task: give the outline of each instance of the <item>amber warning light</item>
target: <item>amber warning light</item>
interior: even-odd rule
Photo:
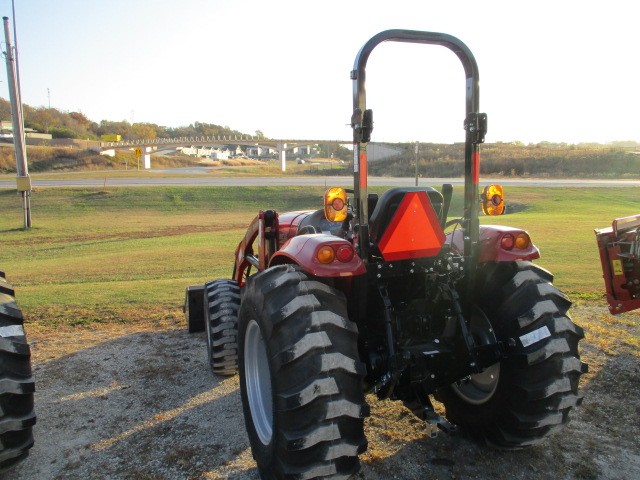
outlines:
[[[488,216],[497,216],[505,213],[504,192],[502,187],[499,185],[491,185],[485,187],[481,196],[483,213]]]
[[[346,192],[342,187],[334,187],[327,190],[324,195],[324,206],[325,218],[329,221],[336,222],[344,221],[347,217],[347,208],[348,210]]]

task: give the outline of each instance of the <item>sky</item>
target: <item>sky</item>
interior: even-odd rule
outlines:
[[[22,101],[33,107],[53,107],[63,111],[80,111],[92,120],[145,122],[174,127],[200,122],[216,124],[251,134],[259,130],[272,139],[351,140],[352,84],[349,75],[359,48],[373,35],[387,29],[423,30],[452,34],[467,44],[477,59],[480,77],[480,110],[488,114],[487,142],[585,142],[640,141],[640,38],[638,31],[640,4],[637,0],[472,1],[464,0],[328,0],[309,2],[298,0],[109,0],[15,0]],[[464,73],[458,58],[447,49],[439,46],[385,43],[374,49],[367,66],[367,107],[374,109],[373,141],[464,142]],[[5,69],[0,69],[0,97],[9,98]],[[0,0],[0,14],[12,18],[11,0]]]

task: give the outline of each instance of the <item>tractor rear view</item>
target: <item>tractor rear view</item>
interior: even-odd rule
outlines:
[[[524,229],[478,224],[481,207],[485,214],[500,214],[504,209],[502,190],[498,185],[479,190],[479,146],[484,140],[488,117],[479,111],[478,67],[470,50],[457,38],[440,33],[389,30],[372,37],[358,53],[351,76],[353,83],[354,189],[335,187],[326,191],[321,210],[283,213],[260,210],[236,249],[232,278],[211,281],[203,287],[188,287],[186,304],[191,331],[206,329],[209,362],[215,374],[232,376],[238,370],[246,428],[262,479],[345,479],[359,469],[358,456],[367,449],[363,420],[370,414],[365,394],[401,401],[435,434],[438,429],[465,428],[487,444],[514,450],[536,444],[568,422],[571,409],[579,404],[578,382],[586,367],[579,359],[578,344],[584,333],[567,315],[571,301],[553,285],[551,273],[532,263],[540,254]],[[366,105],[365,72],[368,57],[378,44],[389,41],[444,46],[462,61],[466,77],[464,217],[448,218],[453,187],[395,187],[378,196],[367,192],[367,147],[373,126],[373,115]],[[446,407],[446,421],[434,412],[432,396]]]

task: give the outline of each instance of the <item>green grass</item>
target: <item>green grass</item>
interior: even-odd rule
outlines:
[[[637,189],[625,188],[614,189],[572,188],[544,189],[524,188],[520,189],[514,188],[507,191],[508,198],[526,206],[525,210],[515,214],[489,219],[483,218],[481,223],[496,223],[523,228],[529,232],[534,242],[541,249],[541,258],[537,262],[554,273],[556,285],[573,296],[586,298],[601,297],[604,291],[600,261],[594,233],[594,229],[609,226],[614,218],[640,213],[640,193]]]
[[[98,317],[137,317],[157,309],[176,309],[180,307],[186,286],[200,284],[210,279],[230,276],[236,247],[250,221],[260,209],[274,208],[280,211],[320,208],[323,188],[259,187],[236,188],[218,187],[160,188],[81,189],[46,189],[34,192],[32,203],[34,228],[23,230],[21,203],[15,192],[0,190],[0,266],[17,289],[18,300],[28,318],[44,322],[87,323]],[[608,226],[614,218],[639,213],[640,193],[637,189],[608,189],[512,188],[506,191],[508,200],[525,206],[524,210],[500,217],[482,218],[482,223],[496,223],[527,229],[543,254],[538,263],[555,273],[555,284],[574,297],[600,298],[604,290],[593,229]],[[460,213],[460,200],[453,203],[454,213]],[[456,188],[455,195],[459,200],[463,191]]]
[[[200,284],[208,279],[231,276],[235,249],[250,222],[260,208],[277,208],[281,211],[312,207],[321,203],[323,188],[221,188],[123,188],[104,192],[99,189],[48,189],[35,192],[32,198],[33,229],[23,230],[21,203],[14,191],[0,191],[0,234],[2,238],[0,265],[16,288],[19,303],[26,314],[48,321],[63,320],[68,323],[83,323],[77,315],[90,315],[87,311],[102,310],[108,316],[124,311],[136,313],[151,308],[177,309],[181,304],[186,286]]]

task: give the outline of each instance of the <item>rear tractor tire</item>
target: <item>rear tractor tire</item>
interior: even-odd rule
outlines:
[[[220,279],[205,283],[204,300],[204,306],[206,317],[205,327],[207,340],[208,361],[214,374],[222,376],[230,376],[237,373],[238,363],[238,312],[240,305],[240,288],[235,280],[227,279]]]
[[[31,354],[24,330],[22,313],[15,302],[14,291],[11,285],[6,282],[4,273],[0,271],[0,472],[13,466],[28,455],[28,451],[33,445],[32,428],[36,421],[34,410],[34,393],[35,389],[30,360]]]
[[[482,372],[439,391],[435,397],[445,405],[448,420],[467,430],[489,444],[500,448],[517,449],[536,444],[568,423],[570,410],[582,402],[577,390],[580,377],[588,367],[579,360],[578,343],[584,336],[583,329],[573,323],[567,313],[572,302],[552,284],[553,276],[547,271],[529,262],[502,262],[479,265],[476,296],[477,318],[476,327],[486,324],[493,328],[471,328],[477,341],[482,342],[482,331],[487,332],[510,345],[511,349],[507,357]]]
[[[369,407],[364,400],[363,385],[365,366],[359,360],[357,344],[358,331],[356,325],[348,320],[346,299],[342,293],[309,275],[296,266],[284,265],[270,268],[249,278],[244,292],[239,317],[240,383],[245,422],[253,453],[263,480],[300,479],[346,479],[360,469],[358,455],[366,450],[367,444],[364,434],[364,418],[369,415]]]

